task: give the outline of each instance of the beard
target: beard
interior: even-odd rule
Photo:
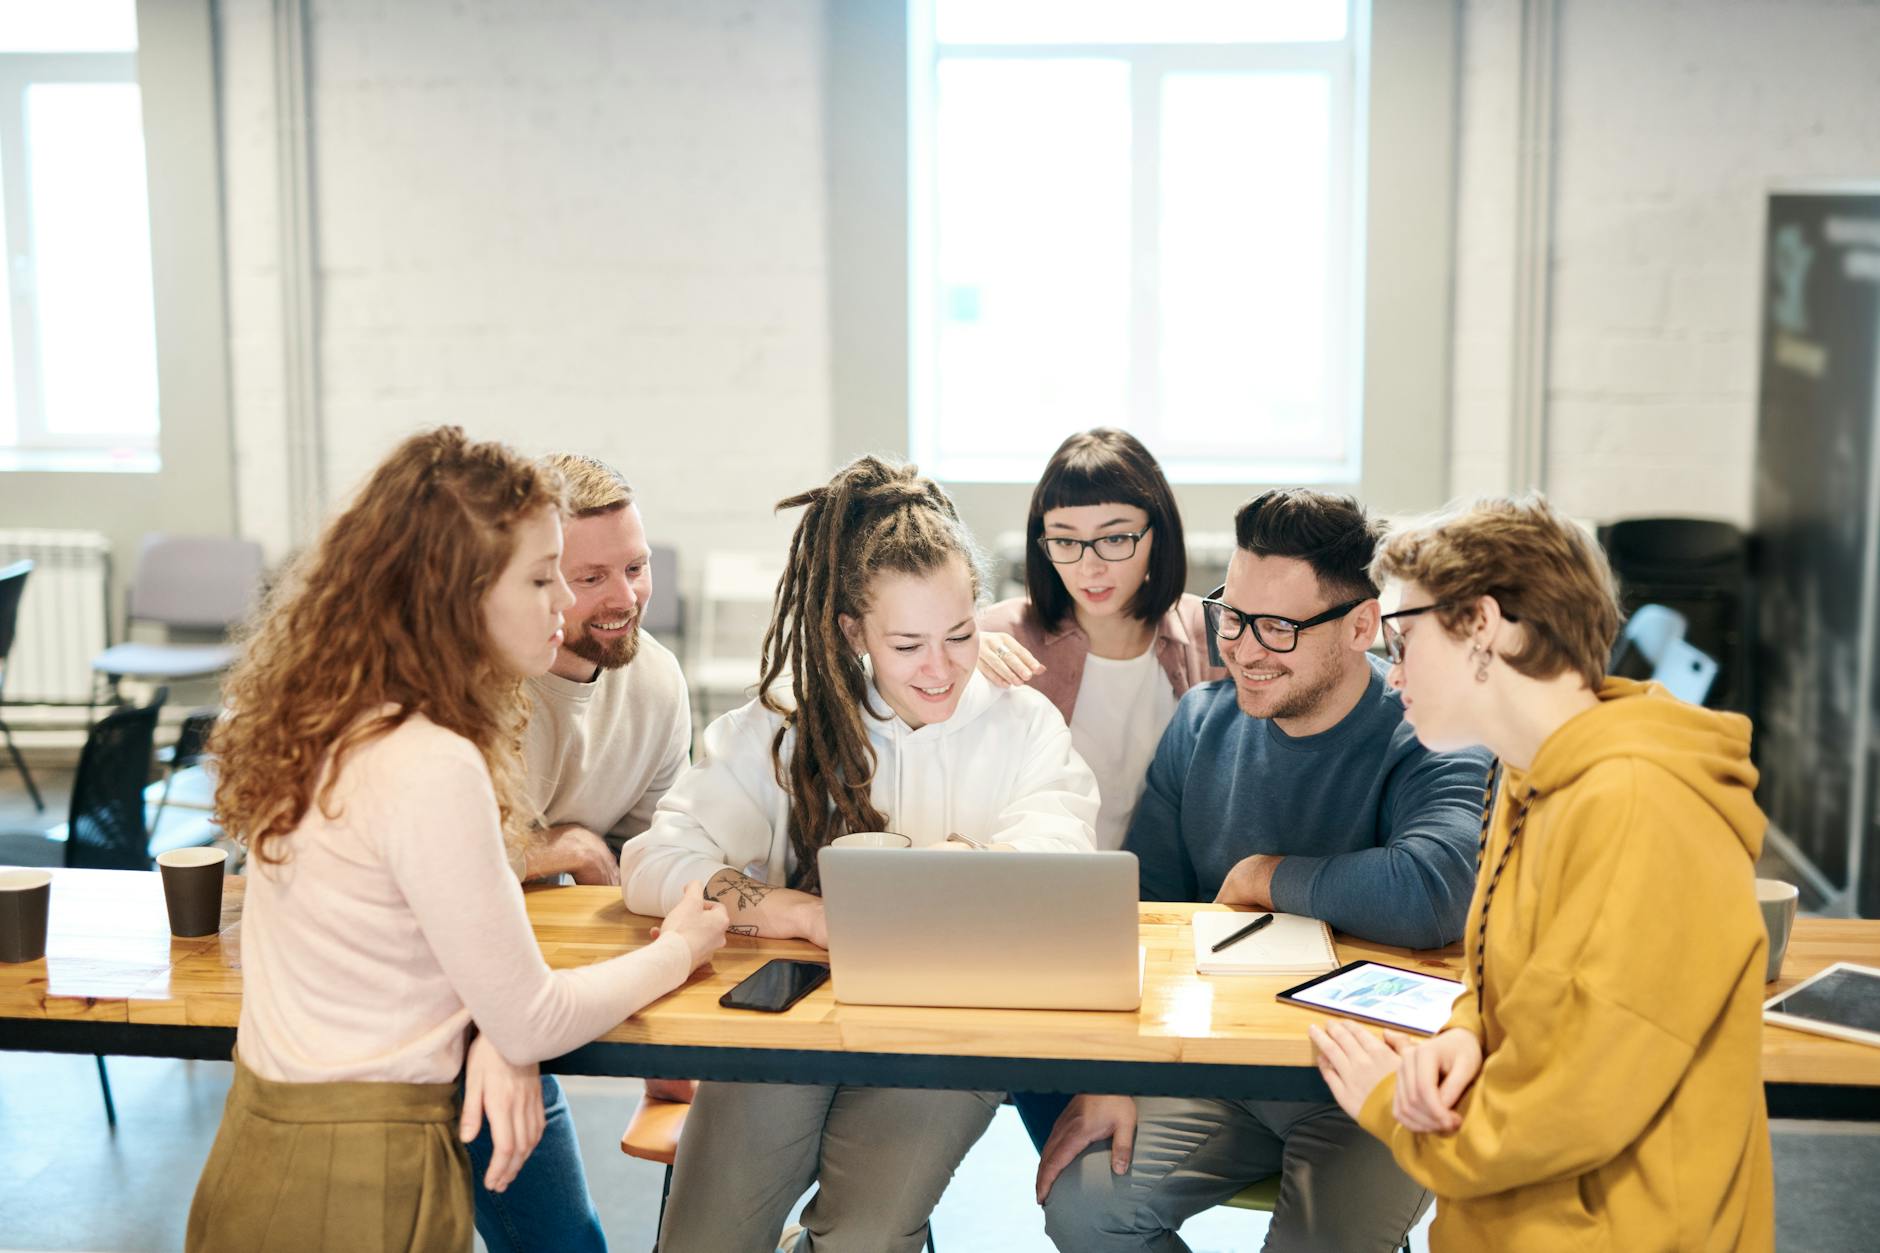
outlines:
[[[623,635],[613,639],[601,640],[592,635],[584,622],[578,632],[570,634],[561,646],[567,651],[597,666],[602,670],[615,670],[627,665],[636,657],[640,641],[640,615],[636,612],[633,616],[630,629]]]
[[[1336,669],[1328,666],[1317,674],[1302,676],[1296,671],[1289,672],[1296,685],[1293,690],[1271,702],[1271,707],[1266,709],[1249,708],[1249,694],[1236,682],[1237,702],[1242,712],[1250,717],[1276,719],[1300,719],[1314,714],[1338,686],[1340,675]]]

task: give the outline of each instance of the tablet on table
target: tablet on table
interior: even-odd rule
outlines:
[[[1351,1017],[1425,1035],[1434,1035],[1448,1019],[1455,998],[1462,993],[1465,985],[1455,980],[1366,960],[1353,962],[1276,994],[1279,1000],[1317,1010]]]

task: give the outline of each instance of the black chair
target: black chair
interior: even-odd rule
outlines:
[[[150,831],[154,834],[168,804],[175,774],[203,761],[208,755],[207,741],[220,715],[219,707],[204,707],[192,711],[185,717],[173,746],[157,750],[156,759],[165,766],[163,785],[158,801],[149,818]]]
[[[16,636],[18,612],[28,576],[35,566],[31,560],[22,560],[0,568],[0,706],[3,706],[7,659]],[[37,810],[45,810],[42,797],[4,719],[0,717],[0,734]]]
[[[155,728],[168,689],[160,687],[149,705],[118,708],[93,725],[83,748],[73,786],[67,831],[65,864],[69,867],[137,870],[151,869],[144,792],[152,769]],[[115,1108],[103,1055],[95,1056],[108,1125],[116,1129]]]
[[[1621,607],[1628,616],[1646,604],[1662,604],[1682,615],[1688,624],[1684,639],[1717,662],[1719,668],[1705,705],[1747,712],[1752,698],[1750,538],[1730,522],[1677,518],[1645,518],[1619,521],[1601,529],[1600,538],[1620,585]]]
[[[144,795],[153,768],[155,727],[168,689],[159,688],[151,703],[141,707],[119,707],[92,726],[82,751],[72,791],[67,832],[65,865],[75,868],[146,870],[152,868]]]

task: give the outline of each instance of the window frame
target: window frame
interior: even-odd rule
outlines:
[[[1346,32],[1340,40],[1214,43],[1157,42],[943,43],[938,37],[933,0],[913,0],[907,5],[908,227],[908,445],[912,456],[943,476],[988,483],[1029,481],[1044,455],[1033,450],[1008,458],[949,455],[940,428],[938,359],[942,322],[938,304],[937,85],[939,66],[948,59],[997,60],[1101,59],[1125,63],[1131,82],[1129,337],[1131,357],[1124,424],[1154,448],[1173,482],[1194,484],[1246,482],[1356,484],[1364,464],[1365,193],[1368,127],[1365,109],[1369,3],[1345,0]],[[1239,448],[1178,439],[1162,428],[1161,163],[1162,86],[1172,75],[1191,74],[1311,73],[1325,76],[1333,144],[1326,193],[1336,215],[1328,231],[1331,287],[1327,310],[1329,411],[1320,439],[1342,445],[1342,455],[1265,458],[1244,442]]]
[[[1,446],[17,456],[123,451],[137,458],[156,457],[161,429],[161,400],[155,429],[148,433],[53,433],[48,429],[42,376],[37,291],[37,259],[31,211],[31,174],[25,110],[26,90],[37,85],[75,83],[136,86],[143,101],[135,52],[0,52],[0,202],[4,203],[5,243],[12,342],[0,348],[12,354],[16,429],[14,440]],[[148,154],[146,150],[144,178],[148,179]]]

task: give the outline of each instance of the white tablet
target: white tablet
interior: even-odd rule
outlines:
[[[1764,1003],[1765,1022],[1869,1044],[1880,1045],[1880,969],[1840,961]]]
[[[1358,961],[1278,993],[1278,1000],[1331,1013],[1352,1017],[1420,1034],[1433,1035],[1441,1029],[1464,985],[1458,981],[1370,961]]]

